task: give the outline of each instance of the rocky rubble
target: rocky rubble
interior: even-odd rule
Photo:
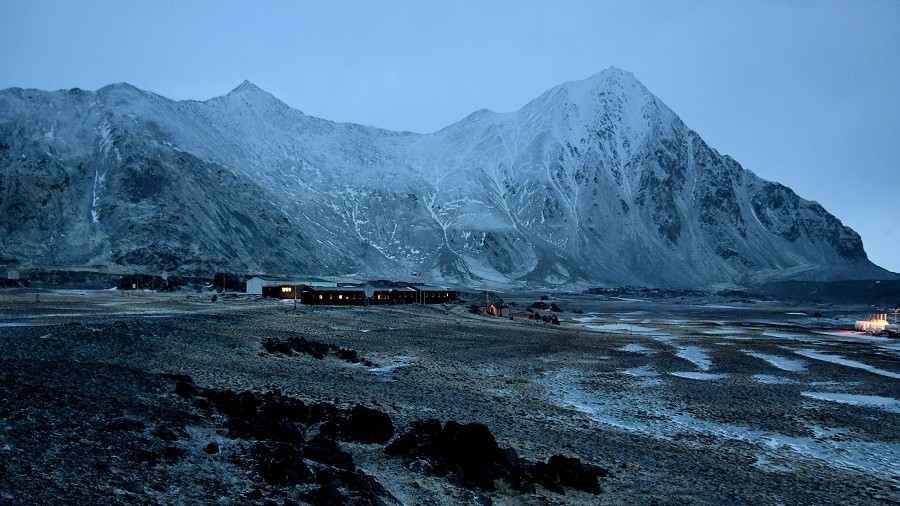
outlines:
[[[270,338],[266,339],[262,345],[263,349],[268,353],[285,355],[290,356],[297,354],[305,354],[320,360],[325,358],[326,355],[332,354],[338,358],[349,363],[361,363],[370,367],[376,365],[368,360],[361,359],[357,351],[311,340],[308,340],[302,337],[291,337],[291,338],[279,340]]]
[[[495,490],[495,481],[502,479],[513,489],[522,493],[535,493],[535,484],[562,495],[568,487],[595,494],[600,493],[598,478],[607,475],[603,468],[585,465],[578,458],[555,455],[546,462],[532,462],[518,457],[513,449],[500,447],[488,427],[478,423],[461,424],[450,419],[442,425],[438,419],[414,421],[396,436],[391,418],[384,412],[358,404],[347,410],[328,402],[307,403],[278,391],[261,393],[198,388],[187,375],[173,375],[175,393],[192,401],[197,408],[205,412],[218,412],[228,417],[224,423],[230,437],[249,441],[254,470],[268,485],[297,488],[297,498],[316,504],[380,504],[398,502],[386,489],[373,478],[356,468],[352,456],[340,448],[338,442],[386,445],[383,451],[388,456],[402,458],[406,468],[423,475],[446,478],[456,485],[490,491]]]
[[[518,457],[513,449],[500,447],[488,427],[478,423],[463,424],[450,420],[443,425],[435,418],[412,423],[385,447],[385,454],[403,457],[405,467],[423,474],[446,477],[463,486],[474,487],[490,491],[495,489],[495,480],[503,479],[514,489],[524,493],[534,493],[536,483],[553,492],[565,494],[564,486],[595,494],[600,493],[598,478],[607,474],[605,469],[583,464],[578,458],[555,455],[546,462],[532,462]]]

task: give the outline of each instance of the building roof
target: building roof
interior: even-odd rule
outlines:
[[[321,283],[333,283],[323,279],[311,277],[295,278],[281,277],[259,276],[254,276],[249,280],[258,279],[265,282],[279,284],[277,283],[292,284],[304,284],[312,282]]]
[[[328,287],[310,286],[309,288],[314,291],[332,292],[347,291],[357,291],[361,292],[364,291],[365,286],[348,286]],[[413,292],[413,288],[398,286],[396,287],[374,287],[374,292],[387,292],[392,291]]]
[[[447,287],[441,286],[432,286],[424,285],[422,286],[411,286],[412,289],[422,291],[445,291],[443,292],[452,291],[456,291]]]
[[[338,287],[330,286],[326,287],[314,286],[308,286],[311,290],[319,292],[341,292],[354,291],[362,292],[364,289],[360,286],[336,286]]]

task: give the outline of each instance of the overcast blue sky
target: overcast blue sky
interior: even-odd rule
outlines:
[[[612,65],[630,71],[713,147],[764,178],[787,184],[802,197],[816,201],[860,233],[872,261],[900,272],[900,5],[900,1],[687,1],[683,2],[529,1],[323,1],[319,2],[155,1],[4,1],[0,5],[0,88],[19,87],[50,90],[75,87],[94,90],[112,82],[126,82],[170,98],[203,100],[229,92],[246,78],[304,113],[334,120],[423,133],[435,131],[481,108],[511,112],[556,84],[588,77]]]

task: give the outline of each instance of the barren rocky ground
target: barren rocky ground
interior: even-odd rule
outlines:
[[[520,318],[536,296],[509,297],[520,304],[513,320],[471,315],[466,305],[311,308],[280,301],[183,293],[6,290],[0,293],[0,499],[5,504],[319,504],[900,504],[900,347],[896,341],[844,332],[863,308],[808,307],[772,302],[674,299],[632,300],[582,295],[555,296],[561,325]]]

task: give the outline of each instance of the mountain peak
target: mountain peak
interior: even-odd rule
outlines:
[[[129,83],[125,82],[118,82],[109,84],[97,90],[97,92],[102,93],[107,93],[120,92],[143,94],[147,93],[146,91],[139,88]]]
[[[637,81],[636,77],[630,72],[614,66],[610,66],[598,73],[588,78],[587,80],[612,79]]]
[[[557,125],[565,124],[574,131],[578,139],[584,136],[583,128],[594,129],[600,119],[616,117],[615,126],[624,128],[641,138],[649,129],[651,123],[667,123],[675,115],[661,102],[631,73],[615,67],[610,67],[585,79],[570,81],[557,85],[523,107],[519,113],[541,123],[551,116]],[[638,141],[637,136],[630,141]]]
[[[244,80],[241,84],[232,90],[228,95],[246,94],[250,94],[263,93],[268,95],[269,94],[248,80]]]
[[[642,94],[652,95],[640,81],[630,72],[614,67],[608,67],[608,68],[594,75],[582,80],[565,83],[564,86],[570,89],[577,89],[592,90],[603,89],[607,91],[612,91],[625,92],[631,95],[634,91],[638,91]]]
[[[263,106],[288,107],[285,103],[273,95],[254,84],[248,80],[244,80],[241,84],[228,93],[224,98],[231,102],[243,103],[250,105]]]

